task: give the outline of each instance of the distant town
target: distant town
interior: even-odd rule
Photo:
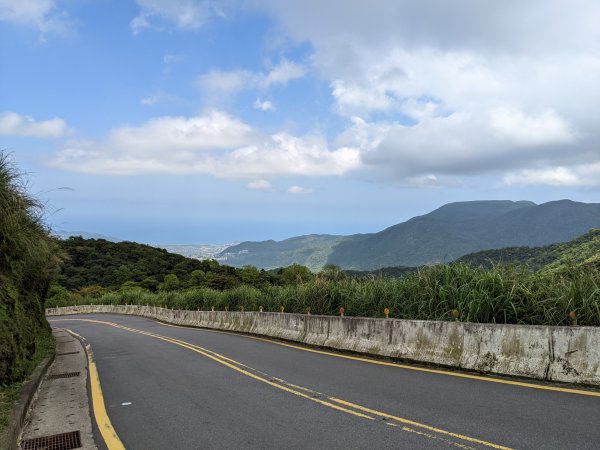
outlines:
[[[203,244],[171,245],[163,245],[159,247],[173,253],[180,254],[180,255],[201,260],[210,259],[214,259],[218,261],[226,261],[228,256],[219,256],[224,250],[232,246],[239,244],[239,242],[232,242],[234,243],[214,244]]]

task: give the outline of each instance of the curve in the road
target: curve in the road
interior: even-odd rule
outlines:
[[[472,448],[450,439],[451,438],[495,449],[509,450],[509,447],[489,442],[462,434],[456,433],[404,418],[362,406],[334,397],[328,397],[310,389],[292,384],[278,378],[272,377],[244,364],[220,354],[188,342],[110,322],[91,319],[62,319],[93,323],[105,325],[140,334],[174,344],[202,355],[237,372],[278,389],[320,404],[327,407],[368,420],[375,420],[374,416],[386,419],[386,424],[390,426],[400,426],[403,431],[417,434],[430,439],[446,441],[456,447],[465,449]],[[103,402],[93,401],[95,411],[97,407],[104,408]],[[105,440],[110,450],[120,447],[109,445],[110,441]],[[105,410],[99,413],[102,417],[107,414]],[[417,431],[408,426],[420,429],[426,431]]]

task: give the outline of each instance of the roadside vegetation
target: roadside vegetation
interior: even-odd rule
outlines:
[[[49,326],[44,316],[44,301],[48,292],[52,278],[58,270],[60,262],[60,254],[59,247],[49,233],[43,222],[43,208],[39,201],[28,194],[23,176],[19,173],[6,154],[0,151],[0,434],[6,424],[8,413],[23,381],[47,353],[55,347]]]
[[[161,288],[155,292],[129,284],[115,291],[108,291],[97,288],[71,293],[62,291],[62,297],[55,295],[48,301],[48,306],[65,306],[75,304],[131,304],[161,306],[175,309],[202,310],[258,311],[262,307],[264,311],[278,312],[283,305],[285,312],[337,315],[342,307],[347,316],[383,317],[385,308],[390,309],[390,317],[423,320],[454,320],[453,311],[458,311],[459,320],[472,322],[547,325],[573,325],[573,311],[579,325],[600,326],[600,272],[593,266],[584,265],[565,267],[560,271],[534,272],[526,268],[502,265],[484,269],[459,263],[421,268],[400,278],[350,278],[333,265],[316,275],[307,272],[304,277],[290,278],[288,283],[280,285],[267,284],[255,286],[245,283],[229,289],[219,290],[203,285],[174,289]]]

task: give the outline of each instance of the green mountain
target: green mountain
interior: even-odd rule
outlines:
[[[600,205],[561,200],[538,205],[527,201],[479,201],[450,203],[422,216],[418,216],[377,233],[347,236],[312,235],[296,237],[284,241],[246,242],[227,249],[218,256],[226,258],[226,263],[237,267],[248,263],[258,267],[271,268],[297,263],[317,269],[326,264],[334,264],[350,270],[375,270],[382,267],[415,266],[449,262],[467,254],[487,249],[521,246],[535,247],[571,240],[593,228],[600,227]]]
[[[487,268],[497,264],[509,264],[526,266],[534,270],[556,270],[569,265],[588,264],[600,266],[600,229],[592,229],[587,233],[571,241],[539,247],[511,247],[494,250],[481,251],[463,256],[457,261],[475,266]]]
[[[245,242],[229,247],[218,255],[218,259],[224,259],[227,264],[236,267],[242,267],[247,264],[262,268],[271,269],[289,266],[293,264],[300,264],[316,271],[326,265],[329,256],[337,245],[350,237],[327,235],[307,235],[292,238],[277,242],[273,240],[258,242]]]

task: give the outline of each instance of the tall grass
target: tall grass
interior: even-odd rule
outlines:
[[[50,336],[50,328],[45,318],[43,307],[52,276],[56,271],[60,262],[58,248],[43,222],[43,205],[28,193],[24,178],[6,154],[0,151],[0,385],[20,380],[26,376],[31,369],[30,362],[36,352],[39,340]]]
[[[593,267],[579,266],[548,273],[507,266],[497,266],[490,269],[476,268],[459,263],[423,268],[403,278],[386,278],[373,280],[355,279],[332,281],[321,278],[297,285],[271,286],[260,289],[244,285],[230,290],[220,291],[204,288],[154,294],[140,289],[109,293],[97,299],[83,299],[83,303],[114,304],[139,304],[161,306],[178,309],[200,310],[234,310],[257,311],[261,305],[265,311],[278,311],[283,304],[286,312],[305,313],[309,307],[311,314],[336,315],[342,306],[347,316],[383,317],[385,307],[389,309],[391,317],[422,320],[453,320],[452,311],[458,310],[460,320],[471,322],[546,325],[571,325],[570,311],[576,311],[579,325],[600,326],[600,272]],[[61,300],[50,306],[65,306],[71,303],[67,300]]]

